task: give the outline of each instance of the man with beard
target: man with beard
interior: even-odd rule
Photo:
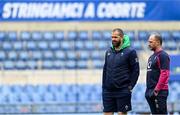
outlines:
[[[150,50],[152,50],[154,53],[149,57],[148,62],[147,68],[147,72],[146,87],[147,85],[145,96],[148,103],[150,107],[152,114],[167,114],[167,105],[168,87],[169,73],[170,59],[168,55],[165,51],[162,50],[162,38],[158,33],[155,33],[151,34],[148,41]]]
[[[112,115],[115,113],[113,112],[118,112],[118,115],[122,114],[126,114],[127,112],[131,110],[131,94],[132,90],[136,83],[138,79],[139,73],[139,64],[137,55],[135,50],[131,48],[130,47],[130,43],[129,38],[126,34],[125,36],[122,29],[117,28],[112,31],[112,47],[107,50],[105,56],[105,62],[103,70],[103,75],[102,88],[103,92],[102,92],[104,111],[103,109],[104,115]]]

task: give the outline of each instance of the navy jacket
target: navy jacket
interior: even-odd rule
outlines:
[[[135,50],[129,47],[125,48],[120,50],[121,51],[116,51],[112,48],[111,48],[106,51],[104,68],[103,69],[103,82],[102,80],[103,93],[110,92],[118,92],[125,88],[131,87],[131,89],[134,87],[138,79],[139,73],[139,64],[137,55]]]
[[[167,96],[168,95],[167,91],[168,93],[168,87],[169,75],[170,71],[169,73],[170,65],[170,60],[169,56],[165,51],[161,50],[162,51],[156,52],[154,54],[149,57],[148,62],[147,69],[147,73],[146,86],[147,84],[146,93],[146,97],[150,96],[151,97],[153,93],[154,89],[155,90],[159,92],[159,95],[163,95]],[[164,94],[162,93],[165,92]]]

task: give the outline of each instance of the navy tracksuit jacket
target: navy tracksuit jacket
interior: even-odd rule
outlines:
[[[138,79],[139,73],[139,64],[137,55],[135,50],[129,47],[125,48],[120,50],[121,51],[116,51],[112,48],[111,48],[106,51],[104,68],[103,69],[103,86],[102,84],[103,90],[103,94],[107,92],[114,92],[119,96],[121,96],[121,93],[122,89],[131,87],[131,89],[134,87]]]

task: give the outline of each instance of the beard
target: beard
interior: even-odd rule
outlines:
[[[112,41],[113,46],[115,47],[119,47],[121,43],[121,41]]]
[[[155,48],[154,48],[150,46],[149,45],[149,49],[152,51],[155,51]]]

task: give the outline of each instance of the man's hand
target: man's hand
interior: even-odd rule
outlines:
[[[157,96],[159,92],[155,90],[154,91],[154,95]]]
[[[132,92],[132,86],[128,86],[129,91]]]

